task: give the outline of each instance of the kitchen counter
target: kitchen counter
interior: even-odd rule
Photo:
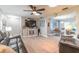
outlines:
[[[79,53],[79,40],[77,39],[73,39],[72,37],[72,39],[68,41],[68,39],[66,40],[61,39],[59,43],[59,48],[61,54],[61,52],[65,53],[67,52],[68,53]]]
[[[79,49],[79,41],[74,43],[73,42],[65,41],[61,40],[60,43],[68,45],[72,47],[77,48]],[[77,41],[77,40],[76,39],[76,41]]]

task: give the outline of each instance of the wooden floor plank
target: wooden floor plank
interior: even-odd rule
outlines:
[[[55,37],[57,36],[53,37],[55,36],[46,38],[42,37],[23,37],[22,39],[26,48],[28,52],[33,53],[58,53],[59,51],[59,45],[58,47],[59,41],[59,37]]]

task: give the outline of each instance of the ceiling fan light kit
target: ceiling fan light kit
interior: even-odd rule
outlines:
[[[31,13],[36,14],[36,12],[34,11]]]
[[[34,14],[38,16],[41,14],[36,13],[38,14]]]

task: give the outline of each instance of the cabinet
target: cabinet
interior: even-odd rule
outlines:
[[[38,29],[36,28],[27,28],[23,29],[23,36],[25,37],[29,37],[38,36]]]
[[[69,43],[71,44],[67,43],[69,42],[63,43],[65,42],[60,42],[59,45],[59,52],[62,53],[79,53],[79,48],[78,44],[79,42],[76,44]]]

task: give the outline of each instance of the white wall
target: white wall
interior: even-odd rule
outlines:
[[[40,21],[40,31],[42,36],[47,37],[47,22],[45,18],[41,18]]]
[[[2,29],[2,18],[0,14],[0,32]]]
[[[11,27],[12,29],[12,31],[10,31],[11,36],[12,35],[16,35],[21,34],[21,18],[17,16],[11,16],[13,15],[9,16],[8,16],[6,20],[6,25],[7,27]]]

